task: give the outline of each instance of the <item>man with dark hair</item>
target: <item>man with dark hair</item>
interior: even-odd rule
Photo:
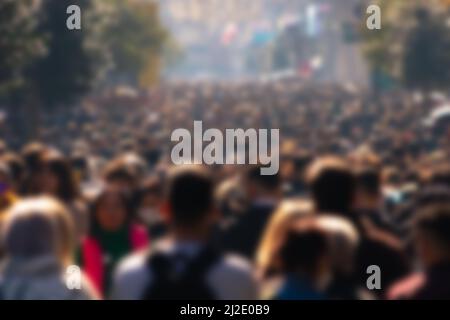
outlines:
[[[118,269],[113,297],[117,299],[152,299],[156,300],[205,299],[257,299],[257,288],[248,263],[240,258],[222,254],[211,247],[208,242],[211,230],[217,219],[217,212],[213,202],[214,187],[212,179],[206,170],[197,166],[186,166],[174,170],[170,175],[165,197],[165,208],[170,226],[169,235],[153,245],[151,253],[143,253],[131,257],[125,260]]]
[[[171,217],[175,228],[179,226],[193,226],[201,224],[206,219],[208,219],[213,207],[213,182],[206,171],[195,167],[188,170],[184,168],[175,171],[169,179],[169,183],[167,193],[167,199],[170,206]]]
[[[268,222],[281,197],[281,183],[279,175],[261,175],[259,166],[255,166],[248,169],[245,174],[244,183],[249,203],[248,208],[244,214],[232,217],[219,227],[217,243],[224,251],[236,253],[244,256],[250,259],[253,259],[257,247]]]
[[[309,169],[307,179],[309,183],[316,208],[319,212],[340,214],[346,216],[350,215],[354,198],[355,180],[351,171],[343,161],[338,158],[329,157],[320,159],[313,163]]]
[[[376,227],[389,232],[392,232],[389,219],[385,215],[382,209],[383,197],[381,187],[381,180],[380,173],[376,168],[365,166],[354,170],[355,182],[355,192],[353,208],[353,215],[361,219],[366,218]]]
[[[394,299],[412,299],[416,300],[445,299],[450,299],[450,200],[446,203],[443,203],[427,206],[419,210],[414,220],[413,229],[414,242],[418,257],[424,272],[417,274],[411,276],[393,286],[389,293],[389,298]]]
[[[383,270],[382,285],[382,289],[377,292],[381,297],[385,288],[407,273],[408,269],[402,246],[399,240],[393,235],[375,226],[370,219],[356,215],[353,209],[355,201],[355,194],[357,182],[354,174],[342,159],[339,158],[329,157],[320,159],[313,163],[309,169],[308,176],[308,180],[312,190],[315,205],[319,213],[334,214],[348,218],[355,226],[359,232],[361,239],[357,250],[355,262],[356,275],[355,279],[341,279],[337,277],[335,287],[331,289],[336,292],[340,292],[339,283],[347,283],[350,281],[355,281],[355,286],[359,286],[365,283],[367,276],[366,269],[371,265],[377,265]]]

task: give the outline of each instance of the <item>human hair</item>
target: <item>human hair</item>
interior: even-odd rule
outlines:
[[[43,153],[46,151],[46,147],[38,142],[26,144],[22,150],[21,155],[24,161],[25,167],[25,175],[23,183],[21,187],[21,192],[27,195],[36,195],[39,191],[39,184],[36,178],[38,174],[41,169],[41,162]]]
[[[47,151],[42,154],[41,164],[43,169],[47,169],[53,174],[57,177],[58,183],[58,190],[56,196],[61,200],[66,202],[70,202],[75,200],[80,195],[79,187],[69,160],[65,158],[62,154],[56,151],[52,150],[51,151]]]
[[[278,254],[282,273],[295,273],[300,272],[313,277],[315,276],[319,269],[320,258],[329,255],[329,244],[325,230],[324,230],[317,225],[315,218],[312,217],[301,220],[297,223],[290,226],[286,231],[286,233],[282,238]]]
[[[214,204],[214,186],[212,178],[206,169],[202,167],[193,165],[174,168],[169,174],[169,179],[168,188],[166,192],[166,197],[170,208],[172,221],[175,225],[186,226],[197,226],[209,214]]]
[[[138,192],[137,199],[138,197],[138,202],[141,202],[145,195],[149,194],[153,194],[156,196],[161,197],[163,193],[163,187],[162,182],[160,177],[156,176],[153,176],[146,178],[140,186]]]
[[[354,198],[355,184],[354,176],[344,161],[339,158],[331,157],[325,157],[315,161],[308,170],[307,181],[310,186],[317,212],[328,213],[336,213],[348,215],[351,209],[352,203]]]
[[[7,256],[29,259],[46,255],[53,255],[58,258],[61,266],[67,266],[71,264],[75,241],[74,234],[74,224],[70,215],[62,204],[54,198],[48,197],[34,197],[18,201],[9,209],[3,221],[3,242],[5,251]]]
[[[256,256],[256,264],[258,269],[258,273],[264,278],[280,271],[280,261],[275,258],[280,245],[281,238],[285,234],[287,229],[291,226],[291,224],[301,218],[309,216],[313,214],[313,206],[311,202],[304,200],[286,200],[281,203],[276,210],[268,223],[259,245]]]
[[[25,169],[25,166],[21,158],[17,155],[13,153],[9,152],[10,153],[7,153],[1,157],[1,161],[2,161],[7,164],[10,170],[12,181],[16,183],[16,184],[20,184],[22,181]]]
[[[360,236],[356,228],[352,222],[346,218],[334,215],[325,215],[327,214],[317,216],[317,223],[319,227],[327,233],[330,245],[329,248],[330,258],[335,271],[342,274],[348,274],[354,271],[354,261],[357,248],[360,240]]]
[[[445,165],[447,166],[442,166],[437,168],[432,174],[430,183],[434,185],[440,185],[445,186],[450,188],[450,165]]]
[[[252,165],[246,170],[245,175],[247,181],[253,183],[262,189],[270,192],[275,191],[280,187],[281,183],[281,179],[279,173],[272,175],[261,175],[261,165]]]
[[[366,194],[373,196],[378,196],[381,191],[381,182],[380,175],[379,171],[375,168],[371,167],[361,167],[354,170],[356,188]]]
[[[131,167],[127,165],[123,159],[115,159],[107,164],[106,168],[104,172],[104,177],[106,181],[111,182],[119,180],[121,181],[125,181],[128,183],[134,184],[136,178],[136,174]]]
[[[27,144],[22,150],[21,154],[25,162],[26,167],[28,171],[32,172],[36,170],[39,170],[41,157],[47,148],[42,144],[37,142]]]
[[[124,191],[114,188],[107,188],[96,197],[93,201],[90,206],[90,221],[89,225],[90,229],[89,232],[92,236],[99,228],[101,228],[97,218],[97,213],[104,200],[110,196],[118,197],[117,198],[122,204],[123,208],[126,212],[126,216],[125,223],[130,223],[134,217],[135,207],[133,203],[132,198],[129,194]]]
[[[5,182],[9,183],[12,179],[11,171],[8,165],[2,161],[0,159],[0,177],[0,182],[4,182],[1,180],[5,180]]]
[[[447,203],[443,202],[426,206],[419,209],[413,220],[413,227],[415,231],[420,233],[431,240],[434,246],[448,258],[450,258],[450,200]]]

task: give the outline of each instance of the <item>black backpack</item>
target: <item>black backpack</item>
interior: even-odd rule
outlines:
[[[206,276],[213,265],[219,260],[220,256],[216,251],[210,248],[205,248],[188,263],[184,270],[180,273],[176,273],[174,269],[174,259],[168,255],[163,253],[158,253],[150,254],[147,265],[153,276],[153,281],[144,292],[142,300],[213,300],[216,298],[213,292],[206,282]]]

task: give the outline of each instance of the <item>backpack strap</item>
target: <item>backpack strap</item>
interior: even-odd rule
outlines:
[[[150,253],[147,263],[148,268],[150,269],[156,279],[170,280],[171,276],[173,273],[173,262],[167,254],[161,253]]]
[[[201,294],[199,294],[198,288],[206,288],[205,279],[209,269],[217,262],[220,256],[215,250],[208,247],[203,249],[188,262],[184,269],[180,272],[175,271],[175,260],[171,255],[159,252],[150,251],[148,256],[147,265],[155,280],[144,292],[143,300],[156,299],[179,299],[186,294],[181,292],[178,288],[195,288],[192,295],[209,296],[209,293],[205,294],[204,289],[200,289]]]
[[[189,279],[199,279],[205,276],[207,273],[219,259],[220,255],[213,249],[209,247],[206,247],[195,257],[191,260],[185,269],[182,273],[181,280],[186,282],[192,281]]]

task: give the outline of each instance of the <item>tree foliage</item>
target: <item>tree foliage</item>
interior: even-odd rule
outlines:
[[[374,3],[380,6],[382,14],[382,28],[379,30],[368,30],[366,26],[366,19],[362,19],[363,50],[372,70],[377,72],[381,72],[398,79],[401,77],[401,63],[403,52],[403,48],[402,44],[406,35],[409,31],[411,23],[411,18],[410,11],[411,5],[402,0],[379,0]]]
[[[38,22],[37,15],[39,8],[38,2],[34,0],[2,0],[0,3],[0,96],[6,96],[24,85],[24,72],[27,67],[35,61],[35,59],[44,53],[44,48],[42,39],[36,31],[36,27]]]
[[[157,3],[152,1],[148,2],[132,0],[112,0],[113,10],[111,16],[111,23],[105,35],[105,40],[108,44],[110,48],[114,63],[114,73],[127,76],[128,80],[143,86],[151,85],[157,81],[161,60],[160,60],[166,40],[168,39],[168,33],[162,25],[159,19],[159,8]]]
[[[0,0],[0,95],[8,96],[22,89],[20,96],[33,96],[30,99],[40,104],[40,108],[71,104],[95,87],[101,79],[109,81],[111,77],[101,78],[109,71],[108,75],[124,79],[133,84],[151,85],[158,80],[161,62],[161,57],[168,35],[160,23],[157,3],[152,1],[121,0]],[[81,8],[82,30],[68,30],[65,22],[69,16],[66,12],[68,6],[76,4]]]
[[[416,0],[412,1],[394,0],[378,0],[374,3],[380,6],[382,14],[382,30],[367,30],[364,19],[362,27],[363,32],[363,50],[372,69],[375,73],[387,75],[410,87],[418,88],[439,87],[449,83],[444,70],[449,70],[450,66],[448,61],[450,56],[450,48],[448,42],[450,31],[446,25],[446,0]],[[429,21],[418,20],[416,14],[421,11],[430,12],[430,17]]]
[[[32,65],[28,74],[32,89],[37,95],[42,104],[49,106],[72,103],[92,88],[104,66],[107,49],[99,40],[99,27],[101,23],[100,15],[95,14],[95,1],[85,0],[43,0],[38,28],[38,32],[43,35],[47,49],[47,54]],[[82,30],[69,30],[66,26],[67,15],[66,8],[73,4],[80,6],[82,13]]]

